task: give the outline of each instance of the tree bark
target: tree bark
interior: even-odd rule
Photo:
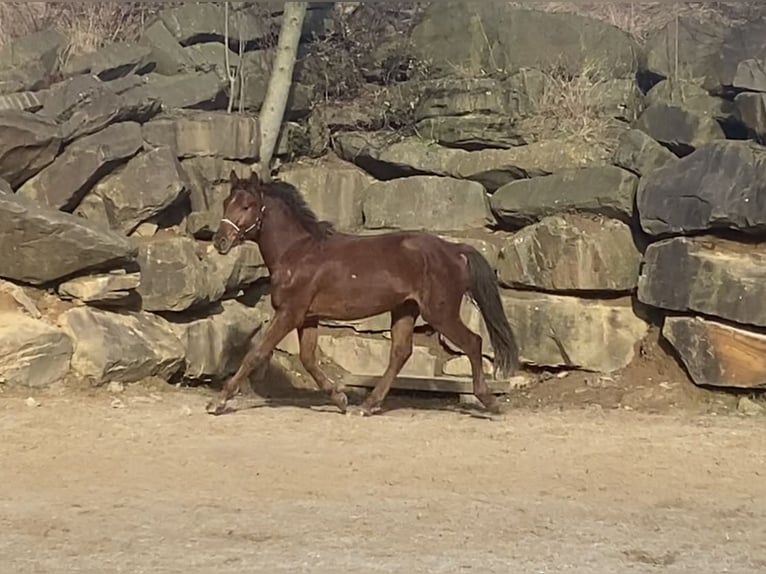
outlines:
[[[279,136],[292,83],[293,72],[308,2],[286,2],[284,6],[283,17],[276,54],[265,98],[260,115],[260,129],[261,137],[259,159],[261,178],[266,181],[270,181],[271,161]]]

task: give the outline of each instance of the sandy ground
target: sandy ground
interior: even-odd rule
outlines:
[[[0,571],[9,573],[229,573],[260,572],[365,573],[369,572],[596,573],[628,572],[761,573],[766,571],[766,418],[679,409],[656,414],[608,408],[557,405],[539,410],[512,398],[509,413],[493,420],[471,416],[452,402],[393,397],[385,414],[369,419],[347,418],[326,407],[309,407],[315,396],[212,418],[203,411],[210,392],[196,389],[161,390],[138,386],[117,395],[105,391],[36,393],[39,406],[27,406],[25,394],[0,394]]]

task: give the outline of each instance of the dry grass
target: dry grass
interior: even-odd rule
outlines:
[[[759,1],[691,2],[679,2],[671,0],[651,2],[631,1],[622,0],[609,2],[572,2],[550,1],[541,2],[527,1],[511,1],[508,5],[554,12],[568,12],[603,20],[629,33],[640,40],[645,39],[648,34],[663,27],[678,16],[693,16],[697,18],[708,19],[725,24],[732,24],[750,20],[766,15],[766,3]]]
[[[75,55],[90,52],[116,41],[135,40],[141,33],[147,16],[155,11],[161,3],[151,2],[81,2],[0,2],[0,46],[7,45],[18,37],[53,27],[61,31],[68,39],[68,55]]]

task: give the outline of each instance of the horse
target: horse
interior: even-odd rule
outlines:
[[[341,233],[330,222],[319,220],[296,187],[282,180],[263,182],[255,171],[247,178],[239,178],[232,169],[229,194],[223,201],[223,216],[213,238],[213,246],[222,256],[244,240],[256,241],[270,274],[270,293],[274,316],[265,328],[253,337],[237,372],[225,382],[219,400],[211,400],[206,409],[211,414],[221,414],[252,372],[267,363],[278,343],[294,329],[299,333],[300,359],[307,372],[342,413],[368,416],[379,412],[390,387],[412,353],[414,327],[419,315],[434,329],[453,342],[470,360],[474,395],[489,412],[500,413],[499,403],[485,382],[482,360],[482,339],[462,322],[459,312],[464,295],[470,296],[476,303],[484,319],[495,354],[495,374],[506,378],[519,368],[518,347],[502,306],[495,272],[481,253],[467,244],[450,242],[425,231],[395,231],[372,235]],[[383,313],[391,313],[389,364],[384,373],[360,406],[349,406],[347,395],[320,369],[316,354],[320,320],[353,321]]]

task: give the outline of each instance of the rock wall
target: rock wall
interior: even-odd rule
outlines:
[[[503,302],[528,368],[577,369],[608,373],[628,367],[654,323],[698,385],[753,388],[766,385],[766,171],[766,83],[766,29],[761,21],[706,34],[711,46],[696,46],[695,22],[682,22],[679,59],[686,73],[677,82],[662,46],[674,41],[675,27],[661,31],[642,46],[615,27],[579,16],[507,8],[498,3],[451,3],[426,10],[406,41],[397,35],[369,57],[368,79],[379,99],[341,104],[313,101],[311,39],[308,32],[278,152],[281,178],[296,185],[319,216],[348,231],[373,234],[393,229],[425,230],[478,247],[497,271]],[[256,244],[241,245],[224,258],[208,244],[220,218],[231,169],[247,175],[258,159],[258,118],[273,53],[267,41],[280,15],[242,6],[229,53],[244,87],[231,94],[224,62],[223,7],[206,2],[164,10],[135,45],[115,45],[57,66],[65,46],[56,32],[41,32],[0,55],[0,296],[0,383],[42,387],[71,376],[99,384],[155,377],[205,382],[231,375],[251,334],[270,318],[266,270]],[[387,316],[351,323],[327,322],[318,343],[323,356],[355,376],[381,374],[388,360]],[[608,141],[550,126],[551,65],[574,79],[594,61],[601,62],[599,83],[587,95],[588,112],[605,127]],[[450,343],[420,324],[415,351],[403,374],[426,377],[468,375],[468,363]],[[426,77],[409,77],[381,86],[376,70],[396,42],[430,70]],[[494,354],[477,310],[467,301],[461,313],[469,327],[483,334],[488,372]],[[407,108],[411,124],[396,131],[384,128],[386,114],[397,98]],[[310,11],[306,28],[322,34],[334,13],[322,4]],[[278,346],[282,353],[297,355],[294,333]]]

